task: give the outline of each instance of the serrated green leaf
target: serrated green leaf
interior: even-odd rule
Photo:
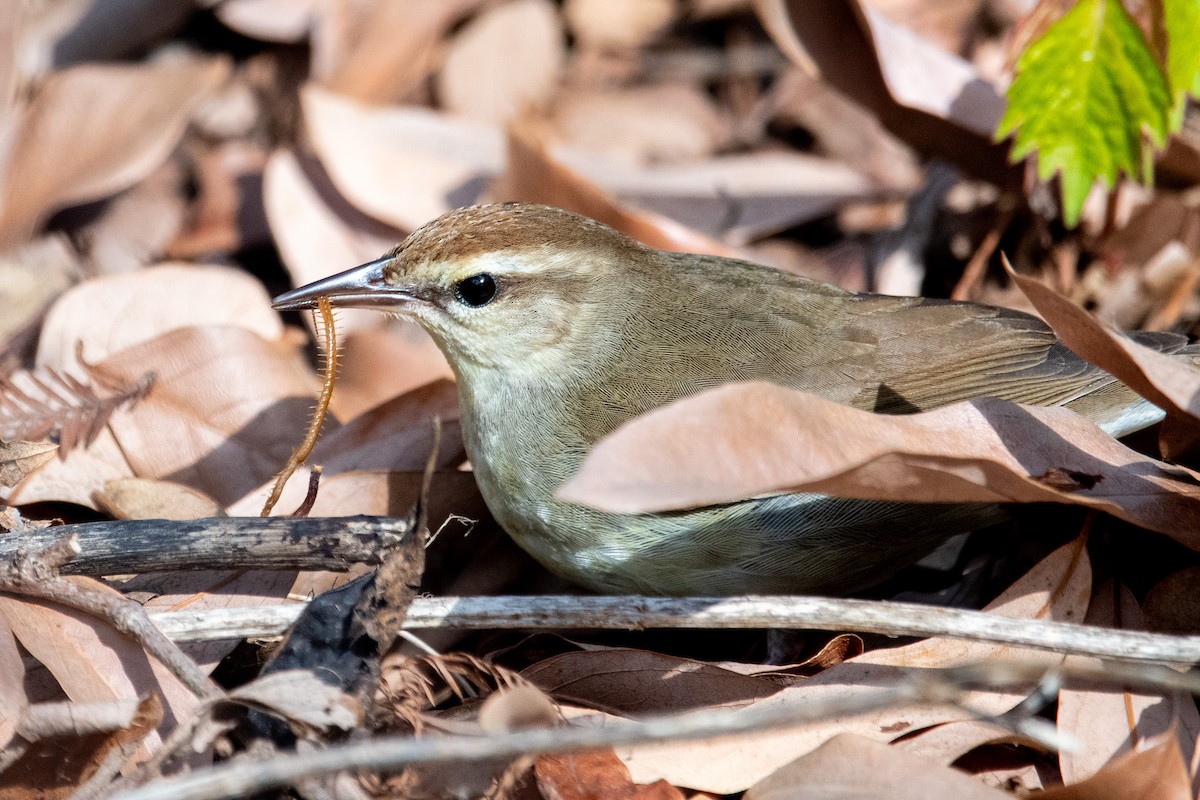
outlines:
[[[1070,225],[1076,224],[1089,190],[1098,178],[1111,187],[1119,171],[1140,179],[1143,173],[1145,135],[1157,146],[1164,144],[1172,99],[1167,80],[1138,26],[1118,0],[1082,0],[1022,53],[1017,65],[1017,75],[1008,92],[1009,105],[996,133],[999,139],[1017,131],[1010,157],[1016,160],[1037,151],[1039,175],[1045,180],[1061,170],[1065,221]]]
[[[1168,40],[1167,49],[1167,74],[1173,99],[1170,120],[1170,131],[1177,131],[1181,127],[1188,93],[1200,98],[1200,0],[1162,0],[1165,26]]]

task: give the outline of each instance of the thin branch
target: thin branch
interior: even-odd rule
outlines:
[[[57,574],[59,567],[80,551],[79,539],[72,535],[61,539],[42,551],[17,553],[8,563],[0,563],[0,592],[18,596],[42,599],[88,613],[106,621],[137,642],[152,656],[157,659],[197,696],[208,697],[221,694],[221,690],[209,680],[204,672],[152,623],[141,605],[103,587],[75,581]]]
[[[579,629],[634,630],[657,628],[761,628],[867,632],[895,636],[942,636],[1135,662],[1174,664],[1200,664],[1200,636],[1174,636],[1042,620],[1016,619],[979,611],[935,607],[908,603],[794,596],[758,596],[723,598],[582,597],[566,596],[494,596],[474,597],[416,598],[409,611],[404,628],[515,629]],[[303,609],[301,604],[201,611],[152,612],[152,618],[170,636],[179,642],[280,635]]]
[[[218,517],[189,520],[140,520],[90,523],[11,532],[0,538],[0,559],[11,558],[21,549],[43,549],[66,536],[75,535],[84,551],[61,568],[64,573],[98,575],[196,569],[287,569],[343,571],[358,563],[378,565],[386,552],[399,545],[412,529],[411,522],[404,519],[364,516],[340,518],[304,518]]]
[[[869,692],[852,698],[823,698],[797,705],[758,707],[735,713],[707,710],[685,714],[654,717],[637,722],[607,724],[602,727],[585,727],[523,730],[501,735],[451,735],[416,739],[406,735],[385,736],[315,752],[281,755],[266,761],[246,761],[204,769],[179,778],[158,781],[135,791],[115,795],[113,800],[216,800],[246,796],[349,769],[392,771],[416,764],[453,763],[508,758],[531,753],[552,753],[653,741],[701,739],[791,726],[920,702],[938,702],[948,693],[942,687],[928,694],[916,680],[893,688]]]
[[[1050,670],[1043,664],[1015,662],[989,662],[942,670],[914,669],[903,674],[894,687],[835,697],[801,697],[792,702],[758,704],[738,710],[714,709],[649,717],[638,721],[610,723],[603,726],[520,730],[501,735],[449,735],[415,739],[409,736],[385,736],[319,751],[220,765],[116,795],[116,800],[220,800],[253,794],[350,769],[392,771],[419,764],[450,763],[459,767],[468,762],[653,742],[694,740],[761,732],[917,704],[963,708],[963,690],[974,687],[1002,688],[1035,685],[1043,681],[1048,672],[1061,671],[1065,677],[1106,686],[1165,687],[1200,693],[1200,676],[1163,667],[1140,665],[1058,666]]]

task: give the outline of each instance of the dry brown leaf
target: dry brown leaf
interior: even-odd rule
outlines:
[[[1044,745],[1033,740],[1015,733],[1008,727],[982,720],[963,720],[939,725],[895,742],[895,747],[941,765],[948,766],[977,747],[990,744],[1020,745],[1038,750],[1045,750]]]
[[[1172,734],[1145,743],[1146,749],[1121,756],[1087,780],[1071,786],[1054,787],[1036,795],[1041,800],[1143,800],[1192,800],[1191,782],[1176,739]]]
[[[662,713],[717,706],[739,707],[772,695],[800,679],[776,674],[745,675],[706,662],[647,651],[623,648],[567,652],[543,659],[522,671],[522,676],[548,693],[567,702],[630,715]]]
[[[983,784],[961,772],[926,761],[896,748],[857,736],[846,734],[832,739],[812,753],[792,762],[750,788],[745,795],[745,800],[837,800],[884,797],[894,800],[1010,800],[1013,796]]]
[[[275,474],[302,437],[318,382],[295,342],[266,341],[251,331],[236,327],[181,328],[109,356],[95,369],[114,380],[122,381],[149,368],[159,377],[149,394],[137,405],[114,415],[109,424],[137,477],[167,478],[201,490],[223,505],[233,501]]]
[[[437,92],[443,106],[451,112],[485,123],[501,125],[525,107],[547,102],[557,86],[566,56],[565,38],[558,9],[548,0],[508,0],[484,9],[458,32],[450,43],[437,78]]]
[[[16,441],[8,442],[0,441],[0,487],[12,487],[44,465],[53,460],[59,445],[48,442],[28,442]]]
[[[1194,634],[1200,631],[1200,567],[1187,567],[1166,575],[1146,593],[1143,609],[1148,628],[1155,631],[1178,634]]]
[[[880,194],[857,169],[819,156],[781,151],[764,151],[724,156],[689,163],[634,166],[588,156],[580,152],[557,149],[553,155],[585,178],[640,209],[639,213],[670,213],[670,218],[704,233],[721,236],[722,241],[738,244],[826,215],[850,201],[876,199]]]
[[[908,416],[880,415],[843,406],[811,394],[762,382],[726,385],[655,410],[621,427],[592,450],[579,473],[560,489],[560,497],[626,514],[723,503],[766,494],[801,491],[885,500],[925,502],[1063,502],[1097,509],[1169,536],[1190,547],[1200,549],[1200,479],[1191,471],[1165,464],[1131,450],[1068,409],[1027,407],[987,397]]]
[[[284,670],[267,674],[237,688],[229,693],[229,698],[267,711],[305,729],[322,732],[352,730],[361,724],[363,711],[356,700],[336,687],[322,681],[315,673],[305,670]]]
[[[96,363],[119,351],[139,345],[171,331],[194,326],[238,326],[268,341],[279,340],[284,328],[261,282],[243,270],[220,266],[181,264],[165,264],[133,272],[88,280],[65,292],[49,311],[43,326],[36,359],[37,365],[70,371],[79,369],[76,356],[80,349],[86,362]]]
[[[534,770],[538,788],[543,797],[554,800],[592,800],[599,797],[608,800],[684,800],[684,793],[662,780],[649,784],[635,784],[631,778],[628,770],[611,749],[542,756],[535,761]]]
[[[271,156],[264,171],[264,202],[273,237],[294,284],[299,286],[330,275],[354,265],[376,259],[404,237],[403,233],[356,210],[336,192],[313,162],[302,162],[292,151],[280,150]],[[386,324],[386,317],[378,312],[361,309],[346,309],[337,311],[338,330],[344,335],[361,328],[377,327]]]
[[[139,701],[135,699],[111,702],[50,704],[50,709],[34,707],[30,713],[38,713],[43,721],[69,721],[73,730],[35,739],[0,777],[0,797],[4,800],[23,800],[30,797],[39,800],[66,800],[74,795],[111,755],[127,755],[161,724],[164,708],[157,695],[150,695]]]
[[[18,485],[8,496],[7,501],[15,505],[43,502],[66,502],[94,508],[94,493],[100,492],[107,481],[133,477],[133,470],[109,429],[105,426],[88,447],[67,452],[63,458],[53,461]]]
[[[830,3],[810,3],[803,0],[758,0],[756,7],[763,24],[781,50],[803,69],[817,72],[836,89],[876,113],[887,129],[922,153],[936,153],[972,174],[1007,186],[1020,176],[1007,162],[1007,144],[992,142],[992,134],[1005,106],[1002,95],[970,65],[852,0]]]
[[[393,398],[437,380],[452,379],[453,373],[440,350],[420,327],[410,323],[389,325],[385,328],[364,328],[347,334],[340,350],[337,384],[330,408],[337,418],[345,420],[357,417]]]
[[[680,13],[679,3],[675,0],[566,0],[563,10],[568,25],[582,45],[604,49],[632,49],[645,46],[670,26]]]
[[[322,495],[331,476],[354,470],[379,470],[383,472],[419,471],[424,468],[435,439],[434,418],[443,420],[438,466],[445,468],[456,466],[465,460],[458,420],[457,392],[454,382],[438,380],[387,401],[344,425],[325,433],[317,443],[309,463],[323,467]],[[302,466],[289,482],[279,507],[287,508],[289,500],[301,500],[310,468]],[[236,514],[249,510],[245,504],[271,486],[266,484],[235,503]],[[391,513],[384,511],[371,512],[356,508],[344,513]],[[313,516],[321,516],[314,508]]]
[[[1200,416],[1200,370],[1170,356],[1140,345],[1110,328],[1087,312],[1037,280],[1020,275],[1009,269],[1009,274],[1058,336],[1073,352],[1113,374],[1141,395],[1162,408],[1193,417]]]
[[[732,124],[707,94],[688,84],[665,83],[657,85],[614,90],[577,88],[562,92],[556,97],[549,115],[556,134],[567,144],[595,153],[605,154],[635,165],[693,160],[710,157],[732,138]]]
[[[547,141],[539,129],[541,123],[531,118],[526,118],[509,125],[508,150],[508,167],[500,190],[504,199],[548,204],[588,216],[648,245],[667,250],[738,257],[734,249],[689,229],[674,221],[656,214],[624,208],[610,195],[550,153]]]
[[[170,711],[158,727],[158,735],[164,735],[192,715],[200,701],[168,671],[106,621],[50,603],[0,595],[0,616],[4,617],[15,636],[30,654],[49,670],[72,701],[84,703],[140,698],[152,694],[158,695]],[[70,581],[84,584],[95,590],[117,593],[103,584],[87,578],[71,577]],[[141,754],[146,756],[158,740],[152,736],[142,745]]]
[[[961,708],[915,705],[807,725],[803,728],[695,742],[616,748],[636,781],[644,783],[662,778],[676,785],[722,794],[741,792],[790,761],[809,752],[838,734],[851,733],[887,742],[931,726],[975,717]],[[1013,659],[1045,664],[1048,668],[1063,659],[1055,653],[937,637],[894,649],[875,650],[844,662],[753,704],[774,706],[851,698],[896,684],[909,670]],[[1090,597],[1092,576],[1082,538],[1055,550],[984,609],[988,612],[1010,617],[1078,622],[1083,617]],[[963,699],[965,704],[983,714],[1003,714],[1021,701],[1024,695],[1003,692],[971,691]]]
[[[1083,689],[1069,686],[1060,691],[1057,724],[1060,730],[1079,739],[1083,746],[1077,751],[1061,751],[1058,757],[1064,784],[1076,784],[1094,775],[1117,756],[1130,751],[1139,743],[1177,731],[1180,746],[1192,747],[1200,730],[1200,715],[1192,698],[1181,694],[1160,694],[1095,688]],[[1133,630],[1142,630],[1141,612],[1133,595],[1124,585],[1115,589],[1109,581],[1097,589],[1085,620],[1085,624]],[[1102,667],[1103,661],[1073,655],[1066,660],[1067,665]]]
[[[88,65],[66,69],[49,77],[26,110],[8,156],[0,204],[0,238],[11,242],[26,237],[49,212],[67,205],[99,199],[136,183],[160,164],[174,147],[197,103],[227,77],[230,65],[223,60],[174,59],[155,64],[125,65]],[[89,135],[79,136],[79,109],[87,109]]]
[[[151,519],[187,520],[221,515],[221,508],[214,500],[196,489],[175,482],[143,478],[126,478],[106,482],[102,490],[93,497],[97,507],[115,518],[124,520]]]
[[[49,303],[77,280],[80,260],[64,236],[53,234],[4,252],[0,256],[0,308],[5,309],[0,321],[0,344],[7,342],[9,338],[28,325],[33,324]]]
[[[301,94],[306,124],[316,153],[338,191],[363,212],[397,228],[410,231],[453,208],[476,202],[487,181],[502,169],[502,141],[499,132],[478,123],[415,107],[370,106],[308,85]],[[372,257],[382,254],[381,248]]]
[[[321,9],[326,3],[322,0],[226,0],[216,6],[214,12],[224,25],[247,36],[271,42],[299,43],[307,38]]]
[[[329,89],[364,102],[387,103],[399,101],[414,92],[437,66],[443,38],[457,21],[481,5],[482,0],[407,0],[403,2],[362,2],[358,0],[337,0],[328,5],[313,38],[313,74]]]
[[[24,690],[25,668],[13,634],[4,616],[0,613],[0,753],[6,749],[15,732],[17,723],[27,703]]]

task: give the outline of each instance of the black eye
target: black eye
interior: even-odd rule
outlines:
[[[454,287],[457,298],[463,303],[472,307],[480,307],[486,305],[496,296],[498,288],[495,279],[488,273],[479,273],[466,278],[458,282]]]

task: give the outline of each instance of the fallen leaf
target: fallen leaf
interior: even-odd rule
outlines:
[[[611,749],[542,756],[535,761],[534,770],[538,788],[543,797],[555,800],[592,800],[598,798],[617,800],[684,800],[685,794],[662,779],[651,784],[634,784],[626,767]]]
[[[1190,547],[1200,549],[1200,479],[1191,471],[1160,462],[1131,450],[1069,409],[1023,406],[987,397],[911,415],[881,415],[850,408],[811,394],[764,383],[740,383],[706,391],[643,415],[602,440],[590,453],[579,473],[558,491],[561,498],[623,513],[640,513],[729,502],[767,494],[806,492],[905,502],[1061,502],[1097,509],[1169,536]],[[1063,492],[1038,479],[1057,469],[1087,478]]]
[[[195,105],[227,77],[230,65],[222,59],[174,59],[152,64],[126,65],[88,65],[69,68],[50,75],[25,111],[8,155],[0,203],[0,238],[10,241],[23,238],[51,211],[65,206],[99,199],[136,183],[165,159],[178,140]],[[77,124],[80,109],[87,109],[89,135],[79,136]]]
[[[1105,369],[1147,399],[1164,409],[1193,417],[1200,416],[1200,370],[1174,357],[1141,345],[1112,329],[1081,308],[1040,282],[1018,274],[1010,268],[1009,275],[1034,305],[1059,338],[1077,355]]]
[[[117,352],[144,343],[169,332],[193,326],[239,326],[270,342],[282,338],[283,326],[261,282],[243,270],[220,266],[181,264],[164,264],[133,272],[97,278],[81,283],[64,293],[50,309],[43,324],[36,360],[36,364],[70,372],[78,372],[76,355],[81,347],[84,360],[94,364]]]
[[[543,124],[529,117],[512,122],[508,130],[508,167],[500,189],[503,199],[552,205],[590,217],[650,246],[667,250],[737,257],[736,250],[658,214],[623,208],[613,197],[551,154],[545,134],[538,130]]]
[[[861,737],[845,734],[834,738],[810,754],[793,761],[747,790],[744,800],[788,800],[792,798],[808,800],[839,800],[856,797],[885,797],[896,800],[1011,800],[1011,795],[989,787],[961,772],[926,761],[902,750]]]
[[[16,726],[27,703],[24,690],[25,668],[13,634],[5,618],[0,613],[0,752],[6,750],[16,730]]]
[[[411,0],[407,2],[384,2],[362,3],[351,0],[324,4],[324,14],[313,35],[313,75],[328,89],[363,102],[392,103],[403,99],[415,91],[437,66],[445,35],[460,19],[481,5],[483,0]]]
[[[1001,93],[969,64],[853,0],[814,4],[801,0],[758,0],[756,6],[760,21],[782,51],[800,67],[819,74],[836,89],[874,112],[889,131],[922,153],[935,153],[974,175],[1002,185],[1011,185],[1020,173],[1008,164],[1006,144],[992,142],[992,134],[1006,106]]]
[[[449,45],[437,78],[437,93],[443,105],[453,113],[488,124],[502,124],[529,104],[535,106],[547,101],[557,86],[566,56],[566,43],[558,8],[548,0],[509,0],[485,8],[456,34]]]
[[[271,42],[299,43],[305,40],[313,27],[321,7],[325,4],[320,0],[226,0],[215,7],[214,12],[223,24],[247,36]]]
[[[645,46],[666,30],[676,19],[681,10],[678,0],[568,0],[562,8],[567,24],[583,46],[604,49],[632,49]]]
[[[95,495],[94,499],[98,507],[115,518],[124,520],[153,519],[188,520],[222,515],[221,508],[214,500],[196,489],[170,481],[142,478],[125,478],[106,482],[102,490]]]
[[[84,613],[46,602],[0,594],[0,616],[5,618],[15,637],[32,656],[49,670],[72,701],[84,703],[140,698],[152,694],[159,695],[168,711],[158,728],[158,735],[146,739],[140,752],[144,758],[162,737],[193,714],[200,701],[165,668],[107,622]],[[95,590],[118,593],[95,580],[70,576],[69,581],[84,584]]]
[[[1122,755],[1087,780],[1070,786],[1052,787],[1036,795],[1041,800],[1133,800],[1189,800],[1193,797],[1190,778],[1174,735],[1167,735],[1146,743],[1146,749]]]
[[[10,487],[15,485],[40,467],[54,459],[58,445],[48,442],[23,442],[19,441],[9,442],[0,441],[0,487]]]
[[[887,742],[931,726],[975,718],[975,714],[1003,714],[1023,700],[1023,694],[976,690],[961,698],[972,711],[959,707],[913,705],[810,724],[797,729],[742,735],[698,742],[653,744],[616,748],[638,783],[664,779],[673,784],[718,794],[741,792],[788,762],[808,753],[838,734],[850,733]],[[797,705],[851,698],[896,684],[908,671],[1010,659],[1046,664],[1047,668],[1062,661],[1062,655],[1001,645],[936,637],[898,648],[869,651],[757,701],[754,705]],[[1092,576],[1083,538],[1056,549],[983,610],[1008,617],[1078,622],[1083,617],[1091,594]]]
[[[1082,746],[1076,751],[1061,751],[1059,761],[1063,782],[1068,785],[1080,783],[1098,772],[1116,757],[1133,749],[1140,743],[1177,732],[1180,746],[1193,746],[1200,729],[1200,715],[1191,696],[1105,688],[1078,688],[1068,685],[1059,692],[1057,723],[1060,730],[1077,738]],[[1125,586],[1115,587],[1109,582],[1097,588],[1084,623],[1097,626],[1142,631],[1141,612],[1134,597]],[[1102,667],[1102,660],[1071,655],[1066,661],[1067,665]]]
[[[306,729],[321,732],[353,730],[361,724],[363,711],[352,696],[323,681],[312,672],[305,670],[285,670],[266,674],[229,692],[230,699],[271,713]]]
[[[399,229],[410,231],[456,207],[476,203],[487,181],[502,169],[502,142],[499,132],[480,123],[414,107],[371,106],[308,85],[301,94],[304,117],[317,155],[338,191],[361,211]],[[385,247],[374,250],[373,259],[401,238],[397,237]]]
[[[275,474],[301,439],[318,383],[294,342],[264,340],[253,332],[236,326],[178,329],[109,356],[95,368],[114,380],[123,381],[148,369],[159,376],[149,394],[134,407],[116,412],[108,423],[137,477],[166,478],[200,490],[222,504],[230,503]]]

